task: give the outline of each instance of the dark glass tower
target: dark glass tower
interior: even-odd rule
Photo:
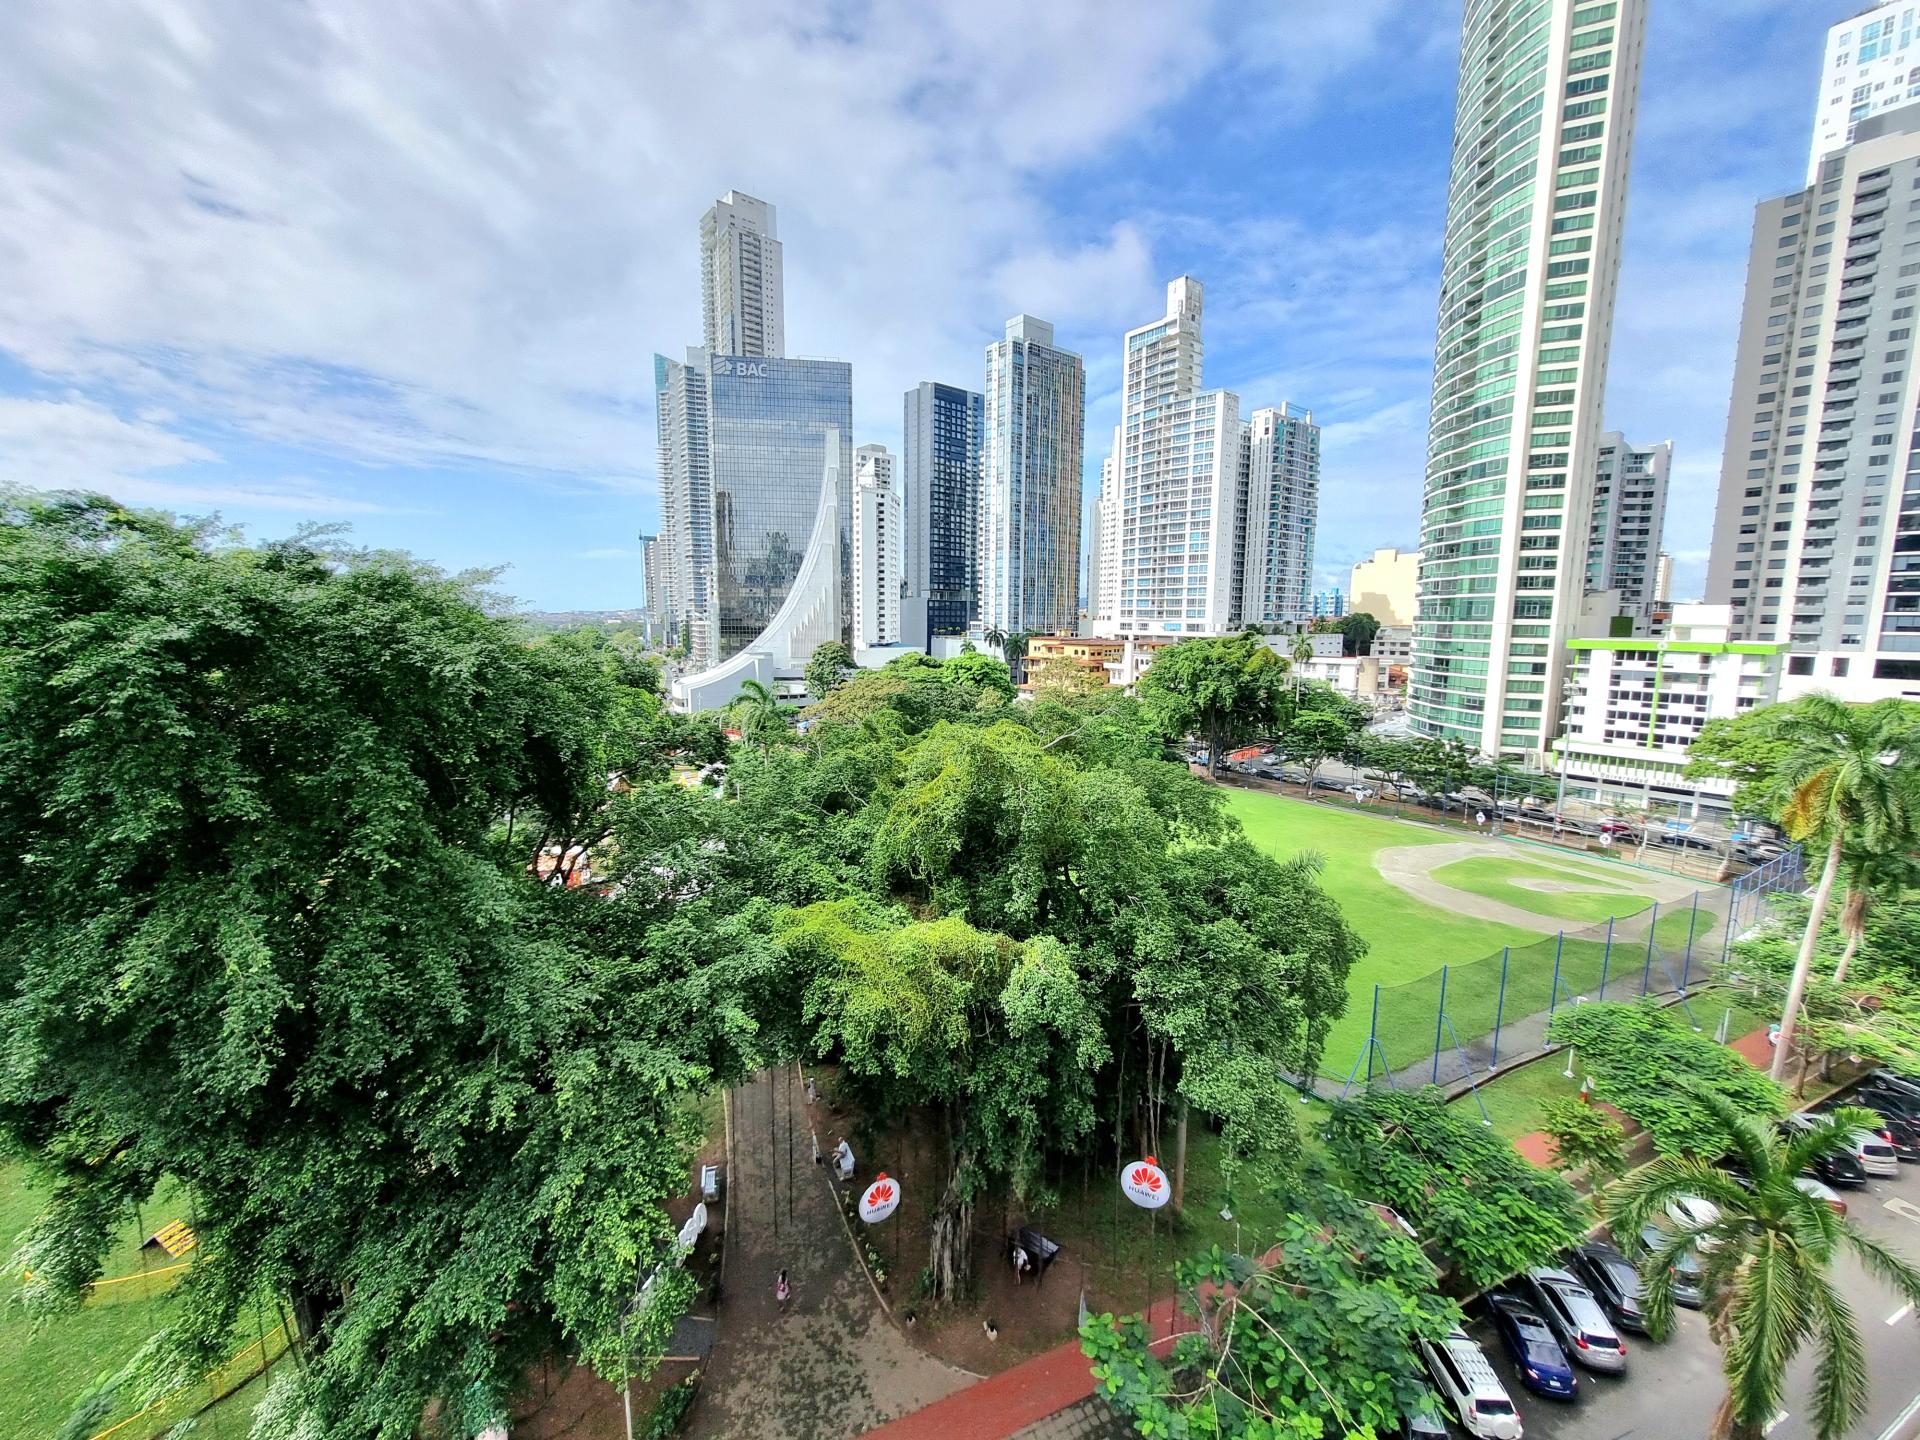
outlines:
[[[903,482],[908,533],[905,560],[906,600],[902,637],[907,644],[924,648],[932,637],[964,635],[977,614],[977,537],[984,403],[982,394],[942,383],[924,382],[904,394]]]

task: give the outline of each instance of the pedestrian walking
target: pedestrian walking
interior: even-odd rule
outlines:
[[[1016,1281],[1016,1286],[1022,1284],[1026,1275],[1031,1267],[1031,1260],[1024,1246],[1017,1243],[1012,1248],[1012,1263]]]
[[[855,1167],[855,1157],[850,1145],[844,1137],[839,1137],[833,1152],[836,1172],[843,1183],[851,1181]]]
[[[1480,810],[1476,812],[1476,825],[1484,831],[1488,824],[1488,816],[1484,810]]]
[[[775,1288],[775,1294],[777,1309],[783,1314],[787,1308],[791,1293],[787,1270],[783,1268],[779,1271]]]

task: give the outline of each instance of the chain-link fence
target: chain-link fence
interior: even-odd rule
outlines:
[[[1724,887],[1718,886],[1592,925],[1569,929],[1398,985],[1373,987],[1366,1043],[1360,1056],[1327,1055],[1322,1073],[1349,1088],[1364,1084],[1451,1085],[1497,1069],[1502,1062],[1545,1047],[1548,1021],[1561,1005],[1652,996],[1687,996],[1722,968],[1732,941],[1762,920],[1771,895],[1805,886],[1800,853],[1796,848]]]

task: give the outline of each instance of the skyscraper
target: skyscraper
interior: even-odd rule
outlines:
[[[1857,124],[1871,115],[1920,99],[1920,33],[1915,29],[1920,10],[1911,0],[1882,0],[1829,29],[1817,98],[1806,184],[1816,184],[1821,160],[1853,140]]]
[[[1052,325],[1022,314],[1008,321],[1005,338],[987,346],[981,511],[979,531],[980,579],[979,625],[988,630],[1046,632],[1071,630],[1078,610],[1081,468],[1084,427],[1084,377],[1081,356],[1055,347]]]
[[[1663,528],[1672,454],[1672,442],[1636,448],[1619,432],[1604,432],[1599,438],[1585,587],[1590,591],[1616,590],[1620,596],[1620,610],[1642,627],[1651,619],[1655,600],[1668,598],[1659,592],[1656,569]]]
[[[1424,735],[1457,738],[1483,753],[1539,754],[1554,732],[1567,641],[1584,588],[1588,530],[1646,13],[1645,0],[1592,5],[1576,0],[1466,0],[1436,348],[1409,716]]]
[[[1123,342],[1122,407],[1109,471],[1103,466],[1099,568],[1103,592],[1096,625],[1117,634],[1219,634],[1231,628],[1237,609],[1237,526],[1241,521],[1241,425],[1238,397],[1228,391],[1201,391],[1203,286],[1189,275],[1169,281],[1165,315],[1127,332]]]
[[[893,455],[882,445],[864,445],[854,452],[852,544],[852,644],[859,648],[897,644],[901,637],[904,524],[902,498],[895,481]]]
[[[941,383],[923,382],[905,393],[901,481],[908,521],[905,554],[906,593],[901,634],[906,644],[926,648],[934,637],[964,635],[974,619],[978,600],[978,532],[985,399],[980,393]]]
[[[705,349],[713,355],[775,357],[784,356],[782,249],[777,237],[774,206],[731,189],[704,214],[701,223],[702,281]]]
[[[1849,698],[1910,689],[1920,678],[1920,449],[1913,419],[1920,410],[1920,368],[1912,360],[1920,281],[1909,252],[1920,253],[1920,216],[1906,208],[1920,181],[1920,104],[1874,114],[1857,123],[1852,143],[1822,159],[1814,185],[1757,206],[1707,584],[1708,602],[1731,605],[1735,641],[1789,643],[1789,672],[1842,683]]]
[[[692,346],[681,363],[656,356],[664,576],[673,629],[687,638],[689,671],[672,684],[676,707],[699,710],[728,702],[746,678],[769,682],[799,675],[815,644],[851,637],[851,367],[839,361],[783,359],[779,245],[774,236],[772,206],[730,191],[701,221],[702,280],[708,338],[739,353]]]
[[[1320,432],[1309,411],[1297,414],[1284,402],[1280,407],[1255,409],[1248,425],[1243,563],[1238,624],[1290,623],[1309,617],[1317,526]]]

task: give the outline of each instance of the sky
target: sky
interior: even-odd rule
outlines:
[[[699,342],[698,217],[730,187],[775,203],[784,252],[788,352],[853,363],[856,443],[900,444],[902,391],[924,379],[980,387],[985,347],[1018,311],[1046,318],[1087,363],[1086,485],[1092,493],[1116,416],[1121,333],[1163,314],[1165,281],[1188,272],[1206,284],[1205,384],[1236,390],[1244,410],[1287,400],[1324,426],[1317,583],[1336,584],[1376,546],[1417,544],[1459,20],[1458,0],[1312,0],[1170,5],[1142,0],[756,0],[443,3],[439,0],[11,0],[0,7],[0,485],[104,490],[125,502],[224,519],[263,540],[310,522],[346,523],[359,543],[407,549],[452,571],[507,566],[497,587],[534,610],[633,608],[642,598],[637,537],[658,519],[651,357]],[[1823,34],[1862,0],[1652,0],[1605,416],[1634,441],[1676,443],[1667,533],[1683,598],[1703,580],[1753,205],[1803,183]]]

